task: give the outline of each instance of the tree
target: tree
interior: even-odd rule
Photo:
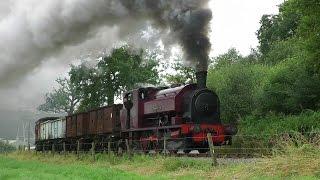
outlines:
[[[301,19],[301,14],[297,8],[295,6],[294,0],[289,0],[280,5],[279,10],[279,14],[275,15],[263,15],[260,21],[261,26],[260,27],[260,28],[257,32],[257,36],[260,44],[259,46],[260,52],[261,52],[263,56],[267,55],[271,48],[273,44],[277,43],[275,42],[286,40],[293,37],[296,33],[300,19]]]
[[[300,60],[304,57],[298,57],[296,58],[289,59],[281,63],[276,66],[272,67],[266,81],[262,87],[263,89],[261,98],[259,100],[261,109],[263,113],[267,113],[271,111],[277,113],[281,113],[290,114],[299,113],[305,109],[318,109],[320,106],[320,78],[318,74],[309,74],[307,64]]]
[[[65,78],[59,78],[55,81],[57,82],[59,86],[58,88],[53,90],[53,92],[47,93],[45,96],[45,103],[39,106],[38,110],[47,112],[62,113],[72,114],[73,113],[81,98],[81,93],[77,91],[74,85],[69,79]]]
[[[319,62],[320,56],[320,34],[319,36],[320,28],[320,2],[317,0],[291,0],[293,3],[295,8],[298,9],[301,14],[301,19],[299,23],[297,34],[297,37],[300,41],[302,45],[304,50],[308,53],[308,57],[306,60],[308,64],[308,68],[310,73],[316,73],[320,76],[320,60]]]
[[[256,107],[256,93],[257,93],[263,78],[266,73],[266,67],[262,65],[258,64],[252,64],[238,63],[228,66],[224,66],[217,69],[211,67],[208,72],[208,80],[207,84],[209,89],[211,89],[216,92],[219,97],[220,101],[221,118],[226,122],[234,122],[238,121],[244,117],[253,113]]]
[[[214,58],[213,63],[214,61],[214,67],[215,69],[219,69],[239,62],[243,60],[243,58],[235,48],[232,48],[228,50],[228,52],[218,56],[219,57]]]
[[[16,150],[16,148],[8,143],[9,142],[5,142],[1,140],[0,141],[0,155],[1,153],[5,153],[14,152],[12,151]]]
[[[171,67],[175,72],[175,74],[166,74],[165,77],[166,81],[170,84],[178,84],[195,83],[196,81],[195,72],[194,68],[184,65],[181,60],[176,60],[171,66]]]
[[[101,87],[100,81],[100,77],[98,76],[96,68],[91,66],[86,62],[84,62],[77,66],[71,65],[71,68],[69,72],[70,80],[75,86],[76,91],[81,92],[82,96],[77,111],[86,111],[86,110],[95,108],[99,107],[103,104],[103,100],[101,99],[101,95],[99,90]]]
[[[110,56],[104,57],[98,64],[98,69],[101,85],[101,94],[103,99],[106,100],[108,105],[114,104],[114,97],[121,95],[122,92],[138,87],[139,83],[156,84],[159,82],[159,78],[157,68],[159,63],[156,61],[150,55],[147,60],[143,58],[143,51],[137,52],[132,52],[128,47],[124,46],[113,50]]]
[[[266,84],[263,87],[261,103],[262,101],[262,112],[266,112],[270,111],[289,114],[294,113],[299,113],[305,109],[319,109],[320,99],[319,94],[320,78],[320,38],[319,34],[320,30],[320,5],[319,1],[313,0],[287,0],[280,7],[278,15],[271,16],[262,18],[262,25],[258,33],[258,38],[260,42],[260,49],[263,55],[264,62],[276,66],[270,68],[270,74],[267,78]]]
[[[77,89],[82,92],[83,96],[79,106],[79,111],[82,111],[106,105],[110,105],[114,104],[114,98],[120,96],[125,91],[135,88],[144,83],[151,84],[157,84],[159,81],[159,77],[157,68],[159,63],[150,55],[145,55],[143,51],[135,52],[131,50],[128,46],[123,46],[112,51],[110,55],[106,56],[99,60],[96,66],[90,67],[83,63],[79,66],[73,66],[69,74],[71,81],[75,84]]]

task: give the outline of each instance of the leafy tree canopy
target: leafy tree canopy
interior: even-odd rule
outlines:
[[[112,51],[110,55],[104,57],[93,67],[89,67],[84,64],[77,66],[73,66],[69,74],[71,81],[75,84],[77,89],[83,93],[83,97],[81,100],[79,108],[80,111],[91,109],[108,104],[109,105],[114,104],[114,98],[120,96],[123,92],[137,87],[142,84],[157,84],[159,81],[159,77],[157,67],[158,67],[158,63],[152,55],[146,55],[142,50],[138,51],[132,51],[128,46],[123,46]]]
[[[301,13],[295,7],[294,1],[285,1],[284,3],[280,5],[279,10],[279,14],[275,15],[263,15],[260,21],[261,26],[259,30],[257,32],[257,36],[260,43],[259,49],[262,54],[262,55],[266,55],[270,50],[273,44],[279,41],[286,40],[294,36],[295,35],[297,30],[298,24],[301,18]]]
[[[181,59],[177,59],[172,65],[171,63],[171,68],[175,71],[174,74],[166,74],[165,77],[166,82],[173,85],[176,84],[181,84],[196,83],[195,71],[194,68],[187,66],[183,63]]]
[[[39,106],[38,110],[47,112],[60,113],[64,113],[71,114],[73,113],[81,98],[82,94],[78,91],[76,89],[74,85],[69,79],[65,78],[59,78],[56,80],[59,86],[59,87],[53,90],[53,92],[47,93],[45,96],[45,103]]]

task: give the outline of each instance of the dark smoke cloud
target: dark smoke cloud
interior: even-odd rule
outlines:
[[[209,23],[212,18],[212,14],[211,10],[205,8],[207,4],[208,0],[138,0],[133,1],[125,0],[121,0],[122,4],[126,7],[133,16],[141,16],[150,15],[156,26],[163,28],[169,28],[171,37],[175,37],[184,50],[186,56],[185,58],[193,63],[197,68],[197,70],[206,70],[208,65],[208,53],[210,49],[211,45],[208,36],[208,27]]]
[[[68,47],[80,44],[96,36],[100,29],[104,27],[116,27],[119,32],[117,37],[109,36],[113,39],[125,40],[130,36],[136,36],[140,33],[133,34],[134,31],[138,31],[150,24],[160,31],[155,35],[157,39],[162,40],[165,46],[168,47],[175,43],[179,43],[185,52],[185,58],[196,66],[199,70],[203,70],[207,69],[208,52],[210,48],[210,43],[207,36],[208,32],[208,23],[211,19],[212,14],[210,10],[206,9],[207,0],[89,0],[65,0],[61,1],[47,0],[18,0],[12,1],[10,13],[0,20],[0,86],[4,86],[7,83],[20,78],[41,64],[43,60],[55,56]],[[128,42],[133,44],[140,42]],[[135,40],[138,38],[131,38]]]

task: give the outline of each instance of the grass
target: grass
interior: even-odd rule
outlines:
[[[306,141],[313,142],[315,137],[319,139],[320,133],[320,112],[309,111],[305,111],[299,115],[292,115],[288,116],[282,115],[272,115],[266,116],[262,118],[253,116],[249,116],[241,120],[238,127],[239,131],[233,138],[233,143],[232,147],[239,148],[254,148],[258,147],[265,148],[273,148],[277,144],[279,139],[287,138],[285,137],[289,136],[290,138],[298,136],[303,135]]]
[[[318,146],[307,144],[302,145],[298,147],[292,144],[286,144],[281,151],[276,151],[272,157],[256,159],[252,162],[225,162],[216,167],[212,167],[210,159],[202,158],[183,158],[158,156],[136,155],[130,158],[126,156],[121,157],[98,154],[95,162],[90,155],[82,155],[79,159],[77,156],[70,154],[65,157],[64,155],[39,154],[24,152],[18,152],[4,156],[0,156],[0,179],[286,179],[320,179],[320,150]]]
[[[9,157],[5,157],[1,156],[0,159],[0,179],[147,179],[137,175],[133,173],[126,172],[118,169],[98,167],[89,165],[79,164],[76,162],[66,164],[62,163],[49,163],[50,160],[46,163],[33,160],[22,160],[16,159]]]

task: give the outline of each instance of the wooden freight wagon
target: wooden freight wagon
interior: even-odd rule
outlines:
[[[90,111],[89,114],[89,134],[92,135],[98,134],[97,133],[97,111],[93,110],[94,111]]]
[[[100,135],[117,133],[119,132],[121,127],[120,120],[120,110],[123,106],[120,104],[115,105],[107,106],[96,109],[89,112],[90,116],[89,125],[89,131],[91,135]]]
[[[77,135],[77,116],[75,115],[69,115],[71,116],[67,116],[66,119],[66,134],[67,138],[75,138]]]
[[[80,113],[76,115],[77,117],[77,136],[79,137],[83,136],[87,136],[89,133],[89,113]]]

